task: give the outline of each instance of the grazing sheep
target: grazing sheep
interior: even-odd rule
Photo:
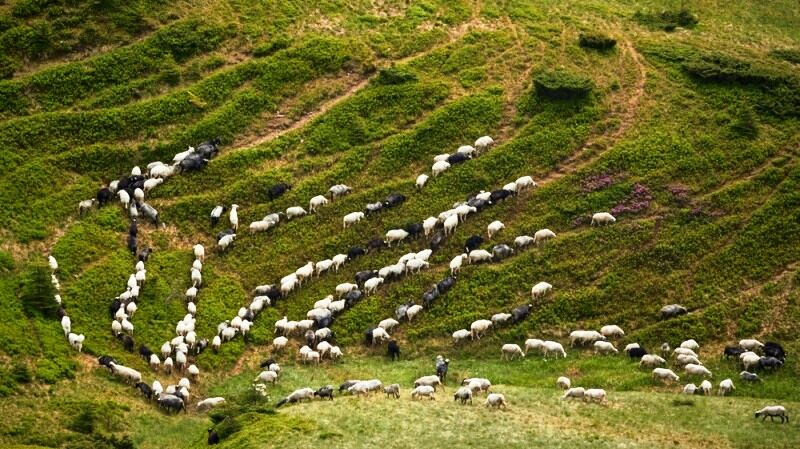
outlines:
[[[550,353],[554,353],[556,358],[560,355],[566,359],[567,355],[563,347],[560,343],[552,341],[545,341],[542,346],[542,350],[544,357],[547,357]]]
[[[684,348],[689,349],[695,351],[699,350],[699,345],[694,339],[690,339],[681,343],[680,348]]]
[[[719,383],[719,391],[716,393],[721,396],[724,396],[729,393],[730,393],[737,388],[733,385],[733,381],[729,379],[726,379]]]
[[[540,282],[532,287],[531,293],[533,300],[541,296],[545,296],[549,292],[552,290],[553,286],[546,282]]]
[[[522,350],[519,345],[515,344],[504,344],[501,349],[501,359],[505,360],[507,359],[512,360],[516,356],[523,358],[525,357],[525,353]]]
[[[684,307],[677,304],[673,304],[662,307],[660,311],[662,319],[670,318],[688,313],[688,310]]]
[[[434,389],[434,390],[438,387],[444,388],[440,378],[436,375],[430,375],[426,376],[422,376],[414,381],[414,387],[423,386],[428,386]]]
[[[512,315],[508,313],[497,313],[497,314],[492,315],[491,320],[495,326],[502,324],[503,324],[507,321],[512,317]]]
[[[302,207],[298,206],[294,206],[287,208],[285,213],[288,220],[306,215],[307,215],[307,211],[305,211]]]
[[[78,351],[78,352],[82,352],[82,345],[86,337],[82,334],[76,335],[78,334],[70,333],[68,335],[68,341],[72,348]]]
[[[605,389],[585,389],[583,400],[589,402],[594,402],[603,403],[606,399],[607,395]]]
[[[596,224],[601,225],[607,225],[615,223],[616,219],[610,213],[604,212],[599,212],[594,214],[593,214],[590,225],[593,226]]]
[[[432,167],[432,173],[434,177],[435,177],[444,172],[450,168],[450,164],[446,161],[442,160],[443,161],[438,161],[433,164]]]
[[[537,339],[527,339],[525,342],[525,351],[529,353],[529,352],[534,351],[534,350],[539,351],[543,350],[544,342],[543,340]]]
[[[423,310],[423,306],[415,304],[408,308],[406,312],[406,316],[409,322],[413,321],[412,320],[419,312]]]
[[[560,399],[583,399],[586,390],[582,387],[574,387],[566,390],[565,394]]]
[[[740,371],[740,378],[745,381],[752,382],[759,382],[762,380],[761,379],[757,374],[746,371],[742,371],[741,373]]]
[[[618,351],[612,343],[604,341],[596,341],[593,345],[595,349],[595,354],[606,354],[613,353],[617,355]]]
[[[487,397],[484,403],[485,406],[488,407],[507,408],[507,403],[505,398],[503,394],[491,393]]]
[[[491,222],[487,227],[487,232],[488,236],[490,239],[495,235],[501,230],[505,228],[505,225],[501,222],[496,220],[496,221]]]
[[[142,378],[141,373],[131,368],[120,365],[110,361],[109,366],[111,370],[114,375],[121,378],[127,382],[134,384],[140,382]]]
[[[698,356],[692,349],[688,348],[684,348],[678,347],[680,348],[675,348],[673,351],[674,354],[679,355],[686,355],[694,357],[698,357]]]
[[[310,212],[315,212],[318,208],[328,204],[328,199],[322,195],[318,195],[311,198],[309,202],[309,208]]]
[[[552,238],[556,237],[556,234],[552,231],[548,229],[542,229],[537,231],[534,235],[534,243],[539,244],[540,242],[544,242]]]
[[[480,249],[476,249],[469,252],[468,261],[471,265],[473,263],[491,261],[493,256],[488,251]]]
[[[391,318],[389,318],[382,320],[378,325],[378,327],[382,328],[388,331],[399,324],[400,323],[396,320]]]
[[[428,181],[429,177],[427,174],[420,174],[416,179],[415,185],[417,189],[422,189]]]
[[[193,246],[193,251],[194,257],[202,262],[204,262],[205,253],[203,245],[199,244],[197,244]]]
[[[310,388],[303,388],[296,390],[286,397],[280,400],[276,405],[277,408],[287,403],[293,403],[300,402],[304,400],[312,401],[314,396],[314,390]]]
[[[472,323],[470,327],[472,339],[474,340],[477,337],[479,340],[481,337],[493,324],[490,320],[480,319],[482,320],[477,320]]]
[[[415,388],[411,393],[412,400],[414,400],[423,397],[427,397],[431,400],[435,400],[435,389],[430,386],[423,385]]]
[[[343,228],[345,229],[362,220],[366,215],[362,212],[351,212],[343,217]]]
[[[67,317],[66,315],[61,319],[61,323],[62,329],[64,333],[65,338],[68,337],[68,336],[71,331],[71,320],[68,315]]]
[[[380,342],[387,341],[391,339],[390,335],[387,333],[385,329],[379,327],[372,330],[371,335],[372,345],[380,341]]]
[[[469,337],[471,336],[471,332],[465,329],[461,329],[453,333],[452,336],[455,344],[459,343],[460,341],[465,340]]]
[[[461,401],[462,405],[465,405],[469,400],[470,405],[472,405],[473,391],[468,387],[461,387],[454,393],[454,401]]]
[[[480,154],[494,146],[495,142],[490,136],[482,136],[477,139],[474,144],[475,150]]]
[[[366,395],[372,392],[377,391],[383,387],[382,381],[376,379],[365,381],[356,381],[354,384],[347,388],[347,391],[352,394],[361,395]]]
[[[558,378],[556,383],[557,387],[563,390],[569,390],[571,386],[571,382],[569,378],[562,376]]]
[[[712,373],[704,366],[692,363],[688,363],[690,364],[685,365],[684,370],[687,374],[694,375],[699,375],[704,376],[713,377]]]
[[[221,405],[225,403],[225,399],[222,397],[211,397],[213,398],[208,398],[197,403],[197,407],[198,411],[202,411]]]
[[[607,325],[600,328],[600,333],[604,336],[608,338],[619,337],[623,337],[625,334],[623,330],[619,326],[615,325]]]
[[[517,179],[514,183],[517,189],[517,192],[520,193],[529,188],[534,188],[538,186],[531,176],[524,176]]]
[[[676,358],[676,364],[678,365],[682,365],[693,364],[702,365],[702,364],[698,359],[697,357],[691,355],[683,354],[679,354]]]
[[[671,370],[664,368],[655,368],[652,372],[652,377],[655,379],[666,381],[669,383],[679,381],[679,377]]]
[[[745,370],[750,371],[751,368],[758,367],[761,361],[761,357],[753,352],[747,352],[740,354],[740,361]]]
[[[514,244],[517,248],[523,248],[528,246],[532,243],[534,242],[534,238],[526,235],[522,236],[515,237]]]
[[[79,212],[79,215],[82,216],[92,208],[97,201],[97,199],[93,198],[92,199],[84,200],[79,202],[78,208]]]
[[[577,330],[571,332],[569,336],[570,338],[570,343],[571,347],[578,346],[582,346],[588,344],[593,344],[598,341],[605,341],[606,337],[596,331]]]
[[[425,237],[429,237],[439,222],[439,220],[435,217],[427,217],[422,223]]]
[[[685,385],[683,389],[682,393],[688,395],[694,395],[698,391],[698,387],[693,383],[688,383],[690,384]]]
[[[759,349],[764,347],[764,344],[759,341],[755,339],[744,339],[739,341],[739,346],[743,349],[750,351],[755,351]]]
[[[402,229],[394,229],[387,232],[385,238],[385,242],[390,248],[393,243],[399,243],[407,237],[408,237],[409,233]]]
[[[443,223],[444,235],[446,236],[454,233],[455,230],[458,225],[459,221],[458,216],[455,214],[449,216],[445,219]]]
[[[756,412],[755,413],[755,418],[762,417],[762,421],[766,420],[768,416],[772,422],[776,416],[777,417],[780,418],[782,425],[784,422],[789,423],[789,418],[785,407],[778,405],[771,406],[767,406]]]
[[[354,290],[358,290],[358,285],[351,283],[340,283],[335,288],[336,295],[340,298],[346,294]]]

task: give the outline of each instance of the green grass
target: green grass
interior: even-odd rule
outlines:
[[[795,447],[798,427],[761,424],[751,412],[773,401],[798,410],[798,275],[800,102],[797,70],[800,12],[792,1],[760,5],[738,0],[724,7],[706,0],[685,3],[555,0],[532,2],[403,1],[305,2],[83,2],[10,0],[0,7],[0,198],[0,397],[0,445],[55,447],[205,447],[205,429],[214,426],[226,435],[223,446],[485,446],[499,441],[509,447],[753,447],[767,441],[778,447]],[[273,282],[310,260],[321,260],[451,207],[477,191],[494,189],[527,174],[543,185],[467,219],[431,258],[431,269],[388,285],[338,316],[333,326],[346,362],[315,369],[293,364],[297,343],[281,359],[285,375],[264,404],[247,393],[259,359],[267,356],[277,318],[300,319],[313,304],[361,270],[380,268],[428,245],[420,239],[349,262],[342,270],[314,279],[261,314],[246,343],[240,338],[195,360],[204,373],[192,396],[225,395],[229,406],[210,415],[167,416],[94,365],[93,357],[107,353],[155,378],[137,354],[127,354],[109,332],[108,304],[123,290],[134,263],[124,245],[128,220],[116,204],[78,218],[75,205],[112,179],[217,135],[223,140],[222,153],[200,172],[172,177],[149,196],[166,226],[140,225],[140,244],[154,247],[134,324],[136,343],[158,349],[184,314],[192,244],[202,242],[209,249],[198,301],[197,332],[207,338],[249,300],[253,286]],[[535,337],[564,341],[569,331],[613,323],[627,330],[621,345],[636,341],[651,349],[694,337],[716,378],[733,377],[738,389],[732,397],[685,398],[673,387],[658,386],[624,357],[599,358],[571,351],[568,360],[499,362],[499,345]],[[496,264],[463,267],[453,290],[391,333],[403,346],[404,361],[390,365],[380,349],[362,347],[363,332],[442,278],[468,235],[482,234],[493,219],[507,227],[484,248],[548,227],[559,237]],[[431,403],[410,403],[408,387],[415,377],[430,373],[436,353],[448,354],[453,376],[486,375],[508,396],[512,406],[500,412],[456,405],[446,395]],[[307,200],[342,182],[354,191],[311,215],[256,235],[241,231],[231,251],[216,254],[207,214],[215,204],[239,203],[240,226]],[[65,342],[59,325],[20,300],[31,295],[24,281],[48,252],[57,256],[64,304],[89,356],[77,356]],[[297,387],[339,382],[350,377],[376,377],[405,387],[401,401],[345,398],[272,410],[276,399]],[[782,342],[790,355],[787,365],[758,385],[741,384],[736,367],[717,358],[723,346],[748,337]],[[530,302],[530,286],[544,279],[555,286],[552,295],[534,303],[530,318],[455,348],[449,335],[476,320]],[[422,192],[413,188],[416,175],[430,171],[431,159],[485,135],[495,136],[497,147],[430,180]],[[564,373],[580,384],[607,388],[610,402],[602,406],[559,401],[553,380]],[[341,217],[393,192],[407,195],[407,202],[342,231]],[[613,227],[589,227],[591,213],[624,208]],[[580,37],[613,38],[617,46],[605,52],[582,49]],[[659,308],[681,302],[691,313],[672,320],[659,320]],[[284,197],[268,202],[266,188],[281,180],[294,186]],[[683,7],[692,13],[695,24],[676,14]]]

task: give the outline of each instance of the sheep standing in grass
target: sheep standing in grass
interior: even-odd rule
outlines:
[[[487,232],[488,236],[490,239],[499,232],[506,227],[505,226],[502,222],[496,220],[496,221],[491,222],[487,227]]]
[[[454,344],[456,344],[470,337],[471,337],[471,332],[465,329],[460,329],[462,330],[455,331],[452,335],[453,341],[454,339]]]
[[[464,260],[469,258],[467,254],[462,254],[453,258],[450,263],[449,266],[451,273],[454,277],[460,270]]]
[[[544,296],[552,290],[553,286],[546,282],[540,282],[532,287],[531,294],[533,299]]]
[[[593,214],[591,221],[591,226],[598,225],[607,225],[615,223],[616,219],[609,213],[605,212],[600,212]]]
[[[728,394],[735,390],[735,387],[731,379],[724,379],[724,380],[720,382],[719,386],[718,395],[723,396]]]
[[[501,408],[506,408],[507,404],[506,400],[503,394],[493,393],[488,395],[484,404],[486,407]]]
[[[461,387],[454,393],[454,401],[461,401],[462,405],[465,405],[469,400],[470,405],[472,405],[473,391],[468,387]]]
[[[537,231],[534,235],[534,243],[538,244],[541,242],[543,243],[557,236],[552,230],[546,229],[542,229]]]
[[[68,338],[69,343],[73,349],[77,350],[78,352],[82,352],[82,345],[86,337],[82,334],[77,335],[73,333],[69,333]]]
[[[538,186],[531,176],[524,176],[517,179],[514,183],[516,186],[516,192],[521,193],[529,188],[534,188]]]
[[[690,383],[686,385],[685,385],[682,392],[686,395],[694,395],[698,389],[696,385],[694,383]]]
[[[199,261],[204,262],[205,253],[204,248],[202,244],[197,244],[193,246],[193,253],[196,259],[201,260]]]
[[[584,394],[583,401],[592,402],[603,403],[606,399],[607,395],[605,389],[587,389]]]
[[[435,400],[435,389],[430,386],[423,385],[415,388],[411,393],[412,400],[417,399],[423,397],[427,397],[431,400]]]
[[[617,354],[618,350],[614,347],[612,343],[604,341],[596,341],[594,344],[595,354],[604,354],[604,355],[612,353]]]
[[[436,375],[431,375],[427,376],[423,376],[415,380],[414,383],[415,387],[422,386],[429,386],[434,389],[438,387],[444,388],[440,378]]]
[[[472,323],[470,327],[472,337],[473,341],[475,338],[480,339],[483,334],[491,327],[493,323],[489,320],[481,319],[483,320],[477,320]]]
[[[80,217],[81,216],[82,216],[90,210],[94,205],[97,201],[95,198],[92,199],[80,201],[78,207]]]
[[[702,381],[699,387],[698,387],[702,394],[705,395],[710,395],[713,387],[711,383],[707,380],[703,380],[705,381]]]
[[[755,418],[762,417],[762,421],[766,420],[768,416],[772,422],[776,417],[780,418],[782,425],[784,422],[788,423],[789,419],[788,414],[784,406],[777,405],[765,407],[755,413]]]
[[[684,369],[687,374],[704,376],[713,377],[712,373],[705,367],[697,364],[690,363],[685,365]]]
[[[303,216],[307,215],[307,211],[305,211],[302,207],[298,206],[294,206],[287,208],[285,214],[288,220],[290,220],[294,218]]]
[[[309,202],[309,208],[310,212],[316,212],[318,208],[328,204],[328,200],[325,196],[321,195],[316,196],[311,198]]]
[[[556,383],[557,387],[563,390],[569,390],[571,386],[571,382],[569,378],[562,376],[558,378]]]
[[[540,351],[543,349],[544,341],[539,339],[527,339],[525,342],[525,349],[526,353],[530,353],[532,351]]]
[[[574,387],[566,390],[565,394],[560,399],[583,399],[586,390],[582,387]]]
[[[739,346],[743,349],[750,351],[755,351],[765,346],[759,341],[755,339],[744,339],[739,341]]]
[[[523,248],[528,246],[532,243],[534,242],[534,238],[526,235],[515,237],[514,244],[517,248]]]
[[[416,179],[415,185],[417,189],[422,189],[428,181],[429,177],[427,174],[420,174]]]
[[[624,331],[619,326],[615,325],[607,325],[600,328],[600,333],[607,338],[619,338],[625,335]]]
[[[391,384],[391,385],[384,387],[383,391],[387,396],[387,398],[391,396],[395,398],[395,399],[399,399],[400,397],[400,388],[399,384]]]
[[[549,354],[554,353],[557,359],[559,355],[566,359],[567,355],[563,347],[560,343],[552,341],[545,341],[543,344],[543,354],[546,358]]]
[[[450,164],[446,161],[436,161],[432,166],[432,171],[433,177],[436,177],[450,168]]]
[[[652,372],[652,378],[660,380],[665,381],[669,383],[679,381],[679,377],[671,370],[664,368],[655,368]]]
[[[488,150],[495,145],[495,141],[489,136],[482,136],[477,139],[474,143],[474,147],[478,154],[480,154]]]
[[[504,344],[501,349],[501,359],[506,360],[506,359],[513,360],[515,356],[520,358],[524,358],[526,356],[518,344]]]

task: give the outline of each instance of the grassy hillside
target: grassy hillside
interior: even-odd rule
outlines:
[[[100,2],[10,0],[0,5],[0,184],[0,397],[0,443],[53,447],[181,447],[205,445],[205,429],[215,425],[229,447],[265,447],[279,444],[406,447],[429,441],[441,446],[481,445],[498,433],[509,446],[672,446],[751,447],[766,438],[776,447],[794,447],[800,436],[797,425],[769,426],[753,421],[751,412],[770,402],[800,410],[798,350],[800,230],[800,10],[795,2],[709,2],[538,1]],[[153,190],[148,200],[160,213],[164,226],[139,225],[139,245],[154,248],[134,322],[136,343],[155,349],[174,336],[174,324],[184,315],[193,243],[208,247],[197,313],[197,334],[210,339],[219,324],[249,302],[254,286],[275,282],[310,260],[319,261],[442,211],[480,190],[494,190],[530,174],[540,186],[468,218],[432,256],[430,269],[388,284],[337,317],[332,327],[346,355],[343,363],[311,370],[293,362],[299,342],[279,358],[285,375],[265,400],[248,393],[260,359],[269,355],[275,319],[302,319],[315,302],[363,269],[377,269],[429,244],[422,238],[351,261],[336,273],[323,274],[258,316],[246,343],[240,337],[195,359],[204,376],[192,392],[195,399],[222,394],[230,405],[215,413],[167,416],[95,365],[94,356],[107,353],[144,372],[149,383],[157,376],[109,333],[108,304],[123,290],[134,263],[124,244],[128,217],[115,203],[79,218],[76,204],[110,181],[218,135],[222,151],[202,171],[175,176]],[[637,341],[649,349],[694,337],[716,381],[732,376],[738,387],[733,397],[683,398],[678,385],[663,388],[623,357],[599,358],[573,350],[567,360],[499,363],[499,345],[535,337],[566,341],[569,331],[614,323],[627,330],[618,346]],[[463,267],[454,288],[392,333],[402,347],[405,361],[390,365],[381,349],[362,346],[363,332],[448,274],[448,262],[463,251],[464,240],[496,219],[506,226],[485,248],[543,228],[555,230],[557,238],[496,263]],[[448,354],[456,378],[485,374],[512,403],[501,416],[476,406],[465,409],[447,400],[452,388],[434,404],[409,403],[408,387],[416,376],[430,373],[435,354]],[[238,203],[240,226],[308,200],[340,182],[353,187],[353,194],[262,234],[240,233],[233,248],[223,254],[210,250],[226,222],[212,228],[207,217],[213,205]],[[351,377],[374,377],[406,387],[398,405],[374,397],[273,409],[274,400],[298,387],[336,384]],[[749,337],[782,342],[789,355],[786,365],[757,386],[740,383],[736,365],[717,359],[724,345]],[[524,321],[492,332],[480,341],[454,347],[450,335],[474,321],[530,302],[530,287],[542,280],[555,286]],[[63,302],[76,332],[85,333],[84,356],[71,350],[56,319],[34,299],[52,295],[38,278],[50,252],[59,260]],[[413,188],[417,174],[430,172],[431,159],[483,136],[492,135],[498,144],[490,151],[431,179],[422,191]],[[608,389],[608,406],[561,403],[552,383],[565,373],[582,385]],[[341,217],[397,191],[408,201],[343,231]],[[688,307],[688,315],[660,321],[658,309],[673,302]],[[613,211],[618,221],[608,228],[589,226],[596,211]],[[294,187],[275,202],[267,200],[268,187],[286,181]],[[591,48],[606,37],[617,42],[612,48]],[[477,422],[470,433],[456,430],[464,422]]]

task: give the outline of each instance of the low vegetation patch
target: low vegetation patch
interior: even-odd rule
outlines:
[[[679,27],[690,29],[698,24],[698,19],[693,13],[686,9],[680,9],[678,10],[665,10],[658,12],[637,11],[633,17],[635,21],[650,28],[662,30],[670,32]]]
[[[577,99],[586,97],[593,90],[593,85],[592,80],[565,70],[546,70],[535,75],[533,81],[536,92],[541,98],[558,99]]]
[[[588,48],[603,51],[608,51],[615,47],[616,43],[616,40],[602,33],[582,33],[579,38],[579,45],[584,48]]]

